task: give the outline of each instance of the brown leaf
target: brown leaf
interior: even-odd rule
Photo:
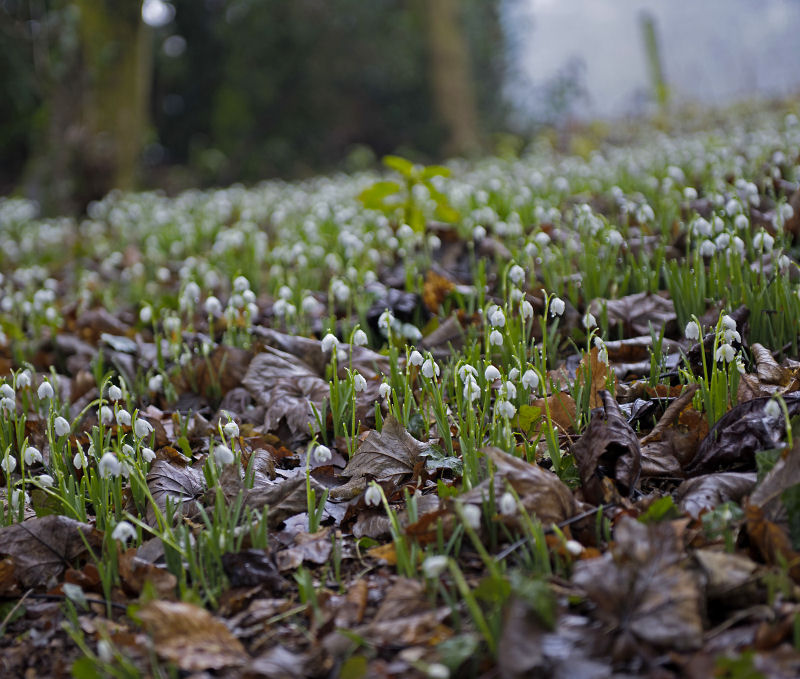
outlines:
[[[268,521],[270,527],[274,527],[290,517],[307,511],[307,494],[305,474],[301,472],[292,477],[256,488],[248,489],[245,494],[244,504],[254,509],[261,509],[265,506],[269,506]],[[324,491],[323,486],[311,476],[311,486],[315,491],[318,499]]]
[[[772,384],[782,384],[792,378],[790,374],[779,366],[768,349],[758,343],[753,343],[750,347],[750,349],[757,367],[757,374],[760,381]]]
[[[248,657],[240,641],[232,634],[224,623],[201,607],[188,603],[153,600],[144,605],[137,614],[154,643],[156,651],[160,657],[177,664],[180,669],[189,672],[199,672],[207,670],[218,670],[228,667],[241,665],[247,661]]]
[[[175,576],[164,568],[159,567],[136,556],[136,549],[130,549],[121,553],[118,558],[120,578],[125,589],[134,595],[140,594],[145,584],[150,582],[161,599],[175,599],[177,580]]]
[[[565,432],[572,431],[576,420],[577,407],[574,400],[570,394],[564,392],[560,392],[547,396],[546,403],[544,398],[538,398],[531,402],[532,406],[540,408],[543,414],[546,412],[545,407],[549,407],[552,421],[559,429]]]
[[[644,642],[658,649],[684,651],[699,648],[702,644],[703,627],[700,610],[700,592],[693,574],[680,566],[681,553],[672,524],[666,522],[645,525],[629,517],[623,517],[615,528],[615,546],[600,558],[578,561],[575,566],[572,582],[583,589],[596,607],[597,616],[612,632],[613,655],[618,659],[626,659],[635,649],[631,642]]]
[[[800,554],[793,549],[789,536],[780,526],[766,519],[763,510],[755,504],[748,503],[745,510],[746,525],[748,536],[768,564],[782,567],[787,566],[791,577],[796,581],[800,581]]]
[[[495,493],[503,493],[508,483],[518,495],[525,509],[530,515],[535,516],[546,526],[565,521],[576,513],[575,501],[572,492],[554,473],[494,447],[488,447],[480,451],[491,461],[495,468],[494,481]],[[471,503],[481,503],[488,498],[491,481],[488,479],[459,497],[461,501]],[[508,521],[517,521],[515,517],[508,517]]]
[[[675,325],[677,318],[672,300],[649,292],[642,292],[629,295],[618,299],[608,300],[595,299],[591,302],[589,309],[597,318],[601,317],[605,305],[610,328],[621,323],[623,331],[625,336],[650,335],[650,323],[655,328],[660,328],[665,325]]]
[[[444,300],[456,287],[456,283],[449,279],[437,273],[433,269],[429,269],[426,273],[422,296],[424,304],[431,313],[437,314]]]
[[[590,423],[583,435],[572,447],[581,479],[583,491],[587,501],[598,504],[607,500],[602,482],[605,477],[613,480],[620,493],[627,497],[631,495],[639,478],[641,467],[641,452],[638,438],[620,411],[619,406],[609,392],[600,391],[605,407],[593,410]]]
[[[781,498],[783,492],[792,487],[800,484],[800,440],[795,440],[792,448],[785,452],[778,460],[772,469],[764,476],[750,496],[749,503],[756,505],[761,508],[766,519],[779,525],[785,531],[789,532],[789,522],[788,511]]]
[[[295,569],[305,562],[317,564],[327,564],[332,551],[332,544],[329,528],[325,528],[313,534],[301,533],[295,536],[294,545],[276,553],[276,559],[279,570],[283,571]]]
[[[248,587],[263,586],[271,592],[282,591],[284,583],[269,552],[261,549],[248,549],[237,552],[224,553],[221,558],[224,571],[230,582],[231,587]]]
[[[730,501],[739,502],[752,490],[756,481],[756,473],[746,473],[727,472],[700,476],[684,481],[675,492],[675,498],[680,508],[691,516],[696,518],[704,511],[713,509],[720,504]]]
[[[102,536],[89,525],[58,515],[49,515],[39,518],[33,518],[0,529],[0,555],[13,557],[15,567],[15,575],[20,585],[26,588],[48,586],[51,579],[59,577],[72,562],[86,554],[85,539],[92,548],[97,548],[102,542]]]
[[[597,347],[593,347],[589,355],[584,354],[582,358],[578,369],[576,382],[585,386],[588,386],[590,390],[589,403],[590,408],[602,407],[603,402],[599,392],[607,388],[607,382],[609,375],[609,364],[599,361],[599,351]],[[591,377],[591,385],[586,385],[586,374],[587,368]],[[612,383],[617,383],[615,374],[612,378]]]
[[[355,484],[363,484],[364,479],[370,479],[397,484],[413,473],[422,452],[428,449],[428,444],[419,441],[409,434],[402,425],[392,414],[384,420],[382,432],[370,431],[342,472],[342,476],[351,478],[347,485],[331,490],[331,497],[344,497],[348,488]]]
[[[191,502],[201,497],[205,489],[205,481],[201,470],[190,467],[180,467],[163,460],[155,460],[147,476],[147,483],[157,506],[163,514],[166,510],[168,500],[176,508],[180,505],[184,514],[190,516],[196,511]],[[155,526],[157,522],[155,510],[148,504],[146,519],[149,526]]]

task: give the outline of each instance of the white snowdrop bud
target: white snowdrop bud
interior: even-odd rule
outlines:
[[[42,474],[36,477],[36,481],[44,488],[48,488],[53,486],[55,481],[53,477],[47,474]]]
[[[222,304],[219,299],[215,296],[211,295],[206,300],[204,304],[204,308],[206,313],[213,316],[216,316],[222,313]]]
[[[489,317],[490,322],[493,327],[504,327],[506,322],[506,318],[501,308],[496,308]]]
[[[71,428],[69,423],[63,416],[59,416],[55,418],[53,423],[55,435],[59,437],[67,435],[70,431]]]
[[[409,356],[409,363],[414,366],[420,366],[424,363],[424,358],[421,353],[417,350],[413,350]]]
[[[700,337],[700,327],[696,321],[692,320],[687,323],[684,333],[686,338],[690,340],[698,340]]]
[[[497,330],[493,330],[490,334],[489,338],[489,342],[491,346],[503,346],[503,335]]]
[[[357,346],[365,346],[368,342],[368,338],[365,332],[361,329],[357,329],[353,334],[353,344]]]
[[[520,307],[520,311],[523,319],[527,320],[531,318],[534,314],[534,310],[532,304],[527,300],[522,300]]]
[[[213,455],[215,460],[223,466],[230,464],[234,461],[234,453],[226,446],[219,444],[213,448]]]
[[[115,454],[109,452],[103,455],[98,463],[98,469],[100,474],[103,478],[118,477],[122,470],[122,466]]]
[[[148,389],[152,392],[158,392],[162,390],[163,384],[163,377],[160,373],[151,377],[148,381]]]
[[[367,506],[378,506],[381,502],[381,493],[380,489],[377,485],[373,483],[366,490],[364,499]]]
[[[141,450],[141,454],[143,459],[146,463],[150,463],[155,459],[156,455],[152,449],[148,447],[143,447]]]
[[[524,281],[525,277],[525,271],[520,265],[514,264],[509,270],[508,274],[508,278],[513,282],[518,285]]]
[[[235,438],[239,436],[239,428],[236,422],[232,421],[228,421],[223,427],[223,431],[226,437],[231,438]]]
[[[517,503],[512,493],[507,491],[500,497],[500,510],[502,514],[510,516],[516,514],[517,510]]]
[[[500,378],[501,374],[499,370],[495,366],[490,364],[490,365],[486,367],[484,374],[485,379],[489,382],[493,382]]]
[[[328,332],[321,341],[321,350],[326,353],[338,347],[338,340],[334,334]]]
[[[499,416],[508,418],[512,418],[516,413],[516,407],[507,400],[499,399],[495,404],[495,410]]]
[[[367,386],[366,379],[360,374],[356,372],[353,375],[353,387],[355,392],[359,393],[365,390]]]
[[[22,389],[29,387],[31,383],[31,375],[30,371],[26,369],[17,375],[15,382],[17,388]]]
[[[119,409],[116,414],[116,421],[119,426],[130,426],[132,421],[130,413],[124,409]]]
[[[532,369],[527,369],[522,378],[522,386],[529,390],[534,390],[538,387],[539,383],[539,378],[537,373]]]
[[[587,331],[593,329],[591,328],[597,327],[597,322],[595,316],[591,313],[588,310],[582,318],[582,323],[584,327]]]
[[[324,445],[317,445],[314,450],[313,454],[316,461],[320,464],[324,464],[328,462],[332,459],[332,454],[331,449]]]
[[[516,387],[510,379],[505,382],[505,388],[506,396],[510,399],[516,398],[517,392]]]
[[[512,381],[516,381],[519,378],[520,372],[518,368],[514,367],[509,371],[508,375],[508,379]]]
[[[449,557],[442,555],[429,556],[423,561],[422,570],[426,578],[431,579],[436,579],[447,569],[449,561]]]
[[[249,282],[247,278],[243,276],[237,276],[233,281],[233,288],[235,292],[241,293],[250,288]]]
[[[100,410],[100,420],[102,424],[106,425],[111,424],[114,418],[113,410],[108,406],[103,405]]]
[[[16,458],[6,453],[0,461],[0,468],[2,468],[6,475],[10,474],[16,469],[17,463]]]
[[[474,530],[479,530],[481,523],[481,510],[478,506],[471,504],[464,504],[462,508],[465,522]]]
[[[764,230],[760,230],[753,238],[753,247],[757,250],[761,250],[768,252],[772,250],[774,243],[774,238]]]
[[[421,370],[422,375],[428,379],[432,379],[440,374],[440,369],[438,365],[429,356],[422,365]]]
[[[152,320],[153,316],[153,311],[151,306],[147,305],[142,307],[139,313],[139,318],[141,322],[145,324],[149,324]]]
[[[38,398],[41,400],[45,400],[53,398],[54,392],[52,385],[47,381],[43,381],[39,386],[37,392]]]
[[[550,312],[552,316],[560,316],[564,313],[565,309],[565,302],[561,299],[555,296],[550,302]]]
[[[108,396],[109,400],[113,401],[117,401],[122,399],[123,395],[121,390],[118,386],[111,384],[108,389]]]
[[[12,399],[15,399],[15,392],[13,388],[9,384],[5,383],[0,386],[0,397]]]
[[[580,542],[573,539],[569,539],[565,544],[565,548],[568,553],[574,557],[580,556],[583,551],[583,547]]]
[[[392,389],[390,384],[386,382],[382,382],[379,388],[379,394],[381,398],[386,399],[390,396]]]
[[[117,524],[112,532],[112,539],[125,543],[136,538],[137,534],[135,527],[127,521],[123,520],[118,523]]]
[[[134,431],[135,435],[139,438],[144,438],[150,435],[154,430],[153,426],[146,420],[137,417],[136,421],[134,425]]]
[[[77,469],[82,469],[83,465],[83,457],[81,452],[77,452],[73,458],[73,466]]]

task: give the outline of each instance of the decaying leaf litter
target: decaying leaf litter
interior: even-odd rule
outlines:
[[[9,676],[169,676],[283,677],[532,676],[796,676],[800,671],[800,445],[793,435],[799,408],[797,241],[800,231],[800,127],[795,116],[762,111],[753,120],[598,150],[588,160],[540,153],[518,160],[420,169],[394,157],[387,164],[403,182],[363,176],[185,194],[171,200],[156,194],[108,196],[81,221],[36,219],[31,203],[2,199],[2,347],[0,584],[3,670]]]

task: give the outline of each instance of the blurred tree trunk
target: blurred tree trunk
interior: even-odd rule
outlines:
[[[435,108],[440,118],[450,133],[443,150],[449,154],[466,154],[476,151],[479,147],[476,101],[470,71],[469,49],[460,20],[457,0],[423,0],[426,18],[431,83]]]
[[[28,183],[29,192],[39,199],[45,211],[51,213],[82,211],[90,201],[100,198],[113,188],[131,189],[135,186],[139,159],[148,122],[148,99],[152,77],[151,32],[141,17],[141,0],[73,0],[78,11],[77,28],[78,45],[67,68],[51,80],[44,93],[48,118],[47,132],[37,148],[29,166]]]

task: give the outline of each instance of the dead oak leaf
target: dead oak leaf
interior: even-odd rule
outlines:
[[[17,581],[25,588],[46,586],[52,578],[58,578],[72,562],[86,553],[86,543],[96,549],[102,542],[102,536],[90,525],[59,515],[50,515],[39,518],[33,518],[0,529],[0,556],[11,556],[15,566],[14,571]]]
[[[160,657],[177,664],[180,669],[189,672],[198,672],[242,665],[248,658],[243,646],[223,622],[201,607],[189,603],[154,600],[144,605],[137,614],[154,643],[156,651]]]
[[[157,507],[164,515],[168,501],[175,507],[180,506],[184,514],[191,515],[194,511],[191,502],[201,497],[205,489],[205,481],[201,470],[190,467],[180,467],[163,460],[156,460],[147,476],[147,484]],[[146,518],[148,525],[155,526],[157,522],[155,509],[148,504]]]

